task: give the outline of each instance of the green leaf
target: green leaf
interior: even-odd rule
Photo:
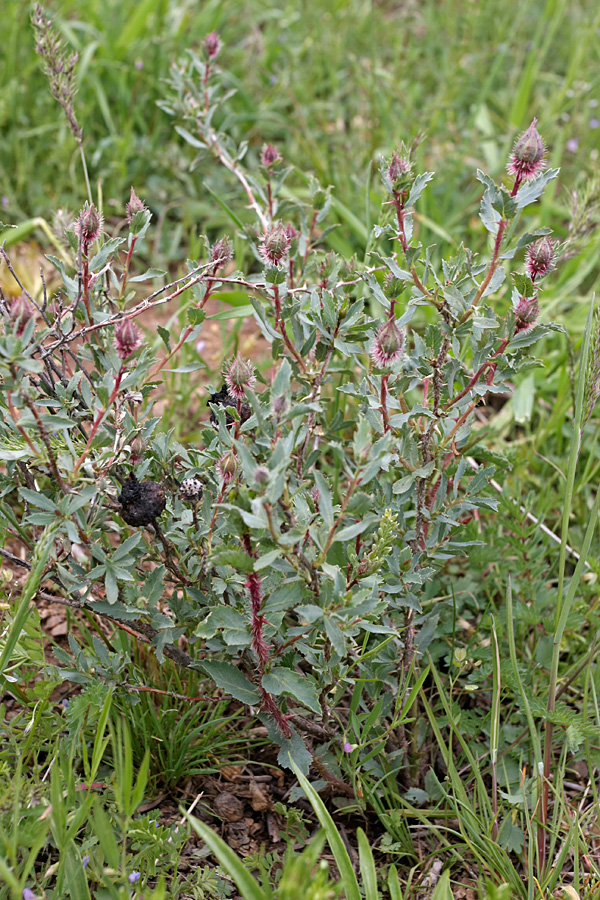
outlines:
[[[361,894],[354,870],[343,840],[332,818],[321,799],[307,779],[290,757],[290,765],[295,774],[319,821],[324,830],[338,869],[346,900],[361,900]]]
[[[227,565],[245,572],[250,573],[254,571],[254,560],[243,549],[232,547],[224,547],[211,555],[211,564],[215,566],[222,566]]]
[[[239,858],[224,841],[207,826],[186,812],[186,817],[193,829],[215,856],[228,876],[232,878],[244,900],[270,900],[271,892],[262,888]]]
[[[360,868],[365,895],[365,900],[379,900],[380,895],[377,886],[377,876],[374,859],[370,844],[363,829],[358,827],[357,834]]]
[[[212,678],[216,685],[236,699],[248,705],[254,705],[261,699],[258,691],[233,664],[213,661],[202,661],[196,664]]]
[[[187,316],[189,323],[193,326],[199,325],[203,322],[206,317],[206,313],[203,309],[199,309],[195,307],[190,307],[187,311]]]
[[[157,331],[159,335],[164,343],[167,349],[170,350],[170,334],[168,330],[161,326],[157,324]]]
[[[107,240],[98,253],[93,257],[89,263],[89,269],[93,272],[102,268],[107,262],[109,258],[114,252],[125,240],[124,238],[112,238]]]
[[[333,513],[332,499],[328,484],[322,474],[316,469],[314,473],[315,480],[319,495],[319,510],[323,518],[325,525],[330,529],[333,525],[334,518]]]
[[[450,885],[450,875],[449,870],[444,870],[437,884],[432,896],[432,900],[453,900],[453,896]]]
[[[284,694],[291,696],[318,715],[322,713],[318,698],[317,686],[313,679],[308,676],[298,673],[286,667],[274,667],[271,671],[263,676],[262,685],[268,692],[277,696]]]

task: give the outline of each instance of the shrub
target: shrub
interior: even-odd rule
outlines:
[[[136,289],[160,277],[154,269],[134,276],[134,258],[151,224],[151,214],[133,190],[125,211],[129,235],[111,237],[95,204],[87,202],[68,231],[62,257],[48,256],[63,282],[54,296],[23,293],[10,303],[3,298],[4,325],[0,341],[1,394],[0,457],[3,461],[1,514],[6,535],[31,551],[40,540],[52,542],[43,574],[47,589],[66,603],[104,616],[151,641],[158,657],[206,672],[220,690],[260,713],[287,766],[290,754],[305,772],[312,755],[302,735],[347,750],[347,699],[360,681],[380,700],[387,736],[399,733],[410,706],[410,684],[415,662],[433,636],[436,611],[422,615],[419,596],[432,573],[477,543],[477,511],[495,507],[486,490],[497,460],[486,446],[476,422],[476,410],[488,394],[505,394],[517,374],[536,363],[527,353],[552,326],[539,324],[541,283],[558,253],[545,228],[524,232],[520,220],[558,171],[544,168],[545,149],[534,120],[509,155],[507,187],[482,174],[481,220],[492,242],[488,258],[479,258],[462,245],[447,259],[419,243],[414,210],[434,173],[417,171],[413,149],[402,146],[380,166],[384,197],[364,263],[327,250],[331,190],[287,166],[275,147],[264,145],[256,168],[245,167],[246,145],[237,146],[217,128],[227,99],[216,63],[221,44],[209,34],[203,59],[193,53],[173,71],[170,97],[162,106],[177,120],[177,132],[201,155],[211,153],[232,174],[255,217],[255,228],[245,228],[233,209],[227,211],[252,254],[246,272],[232,271],[233,248],[226,236],[207,246],[206,258],[189,261],[186,274],[138,298]],[[208,402],[210,414],[198,446],[176,440],[153,409],[163,393],[161,376],[182,348],[199,341],[208,300],[233,289],[246,293],[248,311],[272,348],[272,364],[261,374],[240,355],[228,360]],[[160,328],[152,346],[135,323],[140,314],[169,304],[185,309],[187,324],[180,330]],[[71,635],[72,655],[61,658],[82,683],[94,680],[94,667]],[[186,382],[202,364],[170,369]],[[101,660],[103,678],[118,681],[118,672]]]

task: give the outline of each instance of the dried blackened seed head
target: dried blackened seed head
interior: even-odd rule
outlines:
[[[144,526],[152,523],[164,511],[166,503],[165,492],[159,484],[152,482],[139,482],[135,474],[131,473],[124,485],[118,499],[122,507],[121,514],[126,523],[132,526]]]
[[[189,477],[182,481],[179,488],[180,495],[183,500],[194,503],[199,501],[203,492],[203,485],[199,478],[193,477]]]
[[[213,405],[223,407],[230,407],[237,408],[237,402],[230,394],[226,384],[223,384],[221,390],[210,395],[208,403]],[[252,413],[251,409],[248,403],[244,402],[241,404],[240,415],[242,423],[249,419]],[[211,408],[210,417],[210,421],[212,426],[218,429],[218,420],[213,410]],[[228,413],[226,413],[226,424],[229,428],[236,420]]]

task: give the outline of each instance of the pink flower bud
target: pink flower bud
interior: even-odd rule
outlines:
[[[225,364],[223,373],[228,390],[231,396],[236,400],[243,400],[245,397],[245,388],[252,388],[256,380],[254,367],[250,361],[244,361],[238,353],[234,360],[229,361]]]
[[[103,227],[103,217],[99,212],[93,203],[89,205],[87,200],[83,208],[80,212],[76,226],[76,232],[79,236],[85,252],[89,249],[89,245],[99,238]]]
[[[132,186],[131,188],[130,199],[126,206],[127,223],[131,224],[133,218],[136,213],[144,211],[146,208],[145,204],[138,198]]]
[[[259,249],[260,257],[267,263],[276,266],[280,264],[285,258],[289,250],[290,242],[290,237],[286,227],[279,223],[265,234],[263,241]]]
[[[219,477],[224,484],[230,484],[234,479],[238,469],[238,460],[233,450],[230,450],[219,459],[216,466]]]
[[[142,337],[135,323],[130,319],[123,319],[115,326],[115,345],[118,354],[123,360],[127,358],[141,346],[143,342]]]
[[[27,324],[33,317],[35,312],[34,308],[23,292],[13,300],[10,309],[9,318],[12,325],[16,327],[17,335],[22,335]]]
[[[515,325],[515,335],[521,332],[527,332],[533,327],[537,320],[539,315],[539,305],[537,296],[535,293],[532,297],[520,296],[514,308],[514,312],[516,320]]]
[[[407,156],[402,156],[399,152],[395,151],[392,155],[388,168],[388,175],[392,184],[395,188],[405,182],[410,176],[412,168],[412,164]]]
[[[389,318],[379,330],[374,340],[371,352],[371,357],[375,365],[379,368],[385,368],[391,365],[397,361],[403,352],[405,344],[405,340],[403,334],[397,325],[395,318]]]
[[[219,36],[216,31],[213,31],[206,36],[204,43],[209,59],[213,59],[217,56],[220,50],[221,44]]]
[[[553,264],[557,242],[551,240],[547,235],[529,246],[526,256],[525,264],[530,277],[533,283],[544,276],[553,268]]]
[[[520,181],[530,179],[542,171],[545,165],[544,159],[546,150],[544,143],[536,128],[537,120],[535,117],[529,128],[518,138],[510,155],[507,170]]]
[[[226,236],[225,236],[215,243],[211,249],[211,262],[217,262],[219,267],[225,266],[233,257],[233,249],[230,239]]]
[[[282,158],[276,147],[272,144],[264,144],[261,153],[261,164],[267,169],[282,160]]]

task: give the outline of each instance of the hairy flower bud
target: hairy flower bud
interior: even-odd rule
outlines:
[[[129,319],[123,319],[115,326],[115,346],[118,354],[123,360],[127,358],[141,346],[143,342],[140,332],[133,320]]]
[[[219,477],[224,484],[230,484],[234,479],[238,469],[238,460],[233,450],[230,450],[219,459],[216,466]]]
[[[515,335],[521,332],[527,332],[533,327],[537,320],[539,315],[539,305],[536,293],[532,296],[519,296],[513,310],[516,318],[515,327]]]
[[[132,439],[130,446],[131,453],[130,454],[130,461],[133,465],[137,465],[144,457],[147,447],[146,443],[142,436],[138,434]]]
[[[233,248],[230,240],[228,236],[224,236],[211,247],[211,262],[218,263],[219,267],[225,266],[233,257]]]
[[[239,353],[234,359],[225,363],[223,374],[230,395],[236,400],[243,400],[245,397],[245,388],[252,388],[256,380],[254,367],[250,361],[244,361]]]
[[[405,342],[404,335],[396,323],[395,318],[388,318],[375,337],[371,351],[371,357],[375,365],[380,368],[385,368],[391,365],[398,360],[404,350]]]
[[[538,119],[534,118],[529,128],[518,138],[510,155],[507,170],[520,181],[530,179],[542,171],[545,165],[544,159],[545,155],[545,145],[536,127]]]
[[[145,205],[136,194],[133,187],[131,187],[130,198],[126,206],[126,214],[128,223],[131,224],[133,218],[136,213],[146,210],[146,206]]]
[[[206,37],[204,43],[209,59],[214,59],[218,54],[220,50],[221,44],[219,36],[216,31],[211,31]]]
[[[263,146],[260,159],[262,166],[268,169],[275,164],[280,162],[282,158],[278,150],[274,145],[269,143],[264,145]]]
[[[86,253],[91,243],[98,239],[102,231],[103,225],[103,217],[99,212],[93,203],[91,205],[86,201],[79,215],[76,226],[76,232],[79,236],[85,253]]]
[[[412,169],[412,164],[408,156],[395,151],[392,156],[388,166],[387,174],[394,188],[399,187],[409,179]]]
[[[35,310],[33,306],[23,292],[12,301],[10,308],[9,317],[12,327],[16,327],[17,335],[21,336],[28,322],[33,318]]]
[[[555,253],[557,242],[552,240],[547,236],[544,237],[530,245],[526,254],[525,264],[530,278],[534,282],[546,275],[553,267]]]
[[[287,228],[279,223],[265,234],[263,241],[259,249],[260,256],[266,263],[277,266],[284,260],[289,250],[290,244],[290,237]]]

